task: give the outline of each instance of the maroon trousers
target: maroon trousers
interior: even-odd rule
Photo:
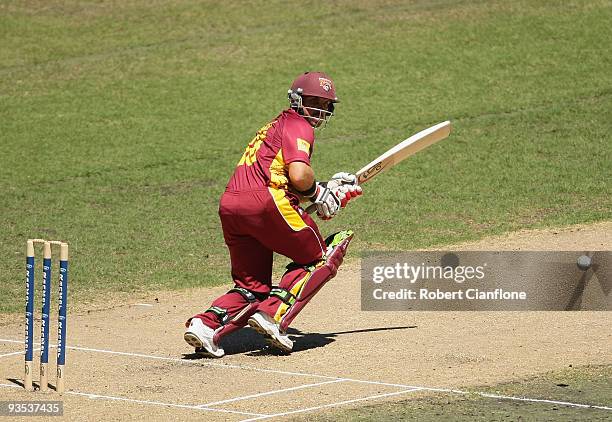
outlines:
[[[278,189],[262,188],[258,190],[242,191],[226,191],[221,197],[219,211],[225,241],[229,249],[231,262],[231,274],[236,287],[245,289],[255,294],[259,301],[269,294],[272,284],[272,274],[273,252],[286,256],[298,264],[305,265],[318,261],[324,256],[326,245],[315,223],[309,215],[300,208],[297,197]],[[234,291],[221,296],[213,302],[211,308],[195,316],[201,318],[204,324],[214,329],[218,328],[222,323],[220,315],[225,311],[228,319],[237,314],[250,303],[244,295]],[[282,304],[281,300],[275,297],[270,297],[265,300],[265,312],[274,314],[272,310]]]

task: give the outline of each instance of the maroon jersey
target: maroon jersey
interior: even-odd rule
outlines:
[[[312,127],[305,119],[292,109],[284,111],[271,122],[261,128],[253,139],[248,145],[234,172],[227,185],[227,190],[236,191],[259,189],[267,187],[278,189],[287,190],[289,185],[288,168],[289,163],[300,161],[310,165],[310,158],[312,154],[314,143],[314,131]]]

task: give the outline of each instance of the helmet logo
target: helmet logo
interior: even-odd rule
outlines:
[[[321,87],[327,92],[329,92],[332,88],[332,81],[328,79],[324,78],[319,78],[319,82]]]

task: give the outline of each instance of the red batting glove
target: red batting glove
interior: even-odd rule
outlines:
[[[363,194],[362,188],[358,185],[342,185],[337,189],[341,190],[344,195],[344,197],[341,202],[341,208],[345,208],[349,201]]]

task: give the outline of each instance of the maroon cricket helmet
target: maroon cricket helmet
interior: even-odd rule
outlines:
[[[311,96],[324,98],[332,100],[334,102],[338,102],[339,100],[336,95],[334,83],[324,72],[305,72],[294,80],[290,90],[303,96]]]

